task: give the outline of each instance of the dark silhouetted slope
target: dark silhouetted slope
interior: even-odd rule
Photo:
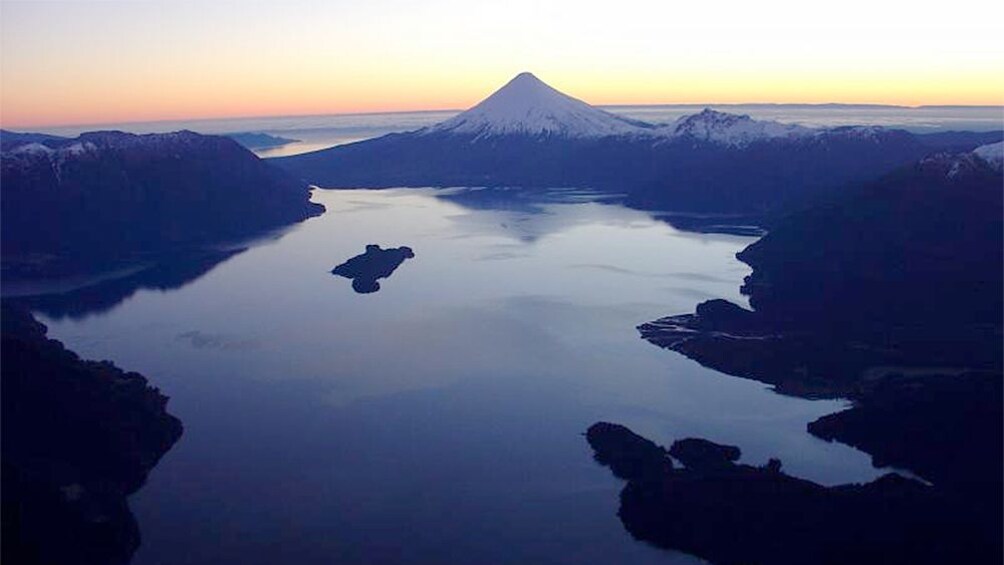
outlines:
[[[321,212],[324,207],[310,202],[306,185],[264,162],[231,139],[183,131],[169,134],[134,135],[120,132],[91,132],[71,140],[45,139],[16,145],[2,153],[2,248],[5,275],[42,275],[95,270],[160,254],[248,236],[303,220]]]
[[[57,341],[45,338],[46,327],[34,320],[28,312],[5,302],[2,309],[2,460],[3,470],[2,557],[4,563],[49,565],[60,564],[98,565],[127,563],[139,544],[139,529],[126,503],[126,496],[140,488],[152,468],[182,435],[181,421],[166,412],[167,399],[140,374],[124,372],[109,362],[83,361]]]

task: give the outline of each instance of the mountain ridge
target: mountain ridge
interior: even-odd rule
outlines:
[[[950,132],[927,137],[902,130],[871,126],[811,128],[707,109],[663,125],[626,121],[559,92],[528,74],[521,74],[473,108],[436,125],[409,132],[396,133],[318,151],[268,160],[309,183],[326,188],[361,188],[483,186],[534,188],[586,188],[625,194],[628,205],[663,212],[740,215],[763,218],[807,204],[851,184],[867,181],[929,155],[948,150],[967,150],[1000,139],[1001,133]]]
[[[98,272],[169,253],[180,252],[212,244],[249,237],[320,214],[324,207],[310,202],[307,185],[261,159],[228,137],[201,135],[190,131],[138,135],[115,131],[86,132],[75,138],[27,137],[21,145],[8,143],[0,156],[3,270],[4,278],[34,278]]]
[[[970,149],[988,140],[985,135],[953,132],[927,138],[898,129],[873,126],[849,126],[817,128],[753,118],[706,108],[668,123],[654,124],[617,116],[553,89],[530,73],[521,73],[473,107],[440,123],[417,130],[388,135],[303,154],[275,159],[275,163],[313,184],[334,187],[443,186],[576,186],[602,189],[614,184],[619,191],[647,190],[668,176],[696,150],[695,164],[706,165],[705,160],[718,151],[717,160],[748,153],[771,154],[762,172],[751,175],[755,182],[788,174],[780,171],[803,165],[783,162],[785,149],[794,160],[805,162],[808,153],[817,152],[820,160],[834,163],[817,171],[801,171],[797,175],[833,176],[835,183],[861,179],[847,168],[854,160],[841,157],[848,152],[861,157],[861,177],[881,173],[942,149]],[[873,154],[880,146],[889,158]]]

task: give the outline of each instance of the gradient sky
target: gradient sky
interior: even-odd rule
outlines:
[[[483,3],[457,0],[283,1],[0,1],[0,123],[8,128],[153,120],[460,108],[472,105],[520,71],[529,70],[557,88],[594,104],[792,102],[923,104],[1004,104],[1004,4],[1001,0],[917,1],[846,0],[823,2],[780,0],[729,2],[506,0]]]

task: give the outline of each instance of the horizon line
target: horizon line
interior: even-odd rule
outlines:
[[[455,112],[459,113],[470,109],[441,108],[435,109],[371,111],[291,114],[265,114],[211,117],[175,118],[162,118],[143,120],[84,122],[43,125],[38,124],[7,126],[0,121],[0,129],[11,131],[15,130],[24,130],[32,128],[47,129],[68,128],[72,129],[105,126],[120,126],[177,122],[210,122],[215,121],[290,118],[313,118],[343,116],[355,116]],[[853,103],[831,102],[814,103],[804,102],[682,102],[678,103],[665,102],[659,103],[624,104],[589,104],[598,108],[642,108],[665,107],[720,107],[724,106],[809,107],[892,108],[911,110],[930,108],[943,108],[1004,109],[1004,104],[932,104],[910,105],[882,103]]]

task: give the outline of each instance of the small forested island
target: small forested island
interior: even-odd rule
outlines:
[[[351,258],[334,268],[330,273],[352,280],[352,287],[357,293],[366,294],[377,292],[380,288],[379,279],[384,279],[392,275],[397,268],[406,260],[414,258],[415,254],[410,247],[402,246],[397,248],[381,249],[380,245],[371,244],[366,246],[364,253]]]

